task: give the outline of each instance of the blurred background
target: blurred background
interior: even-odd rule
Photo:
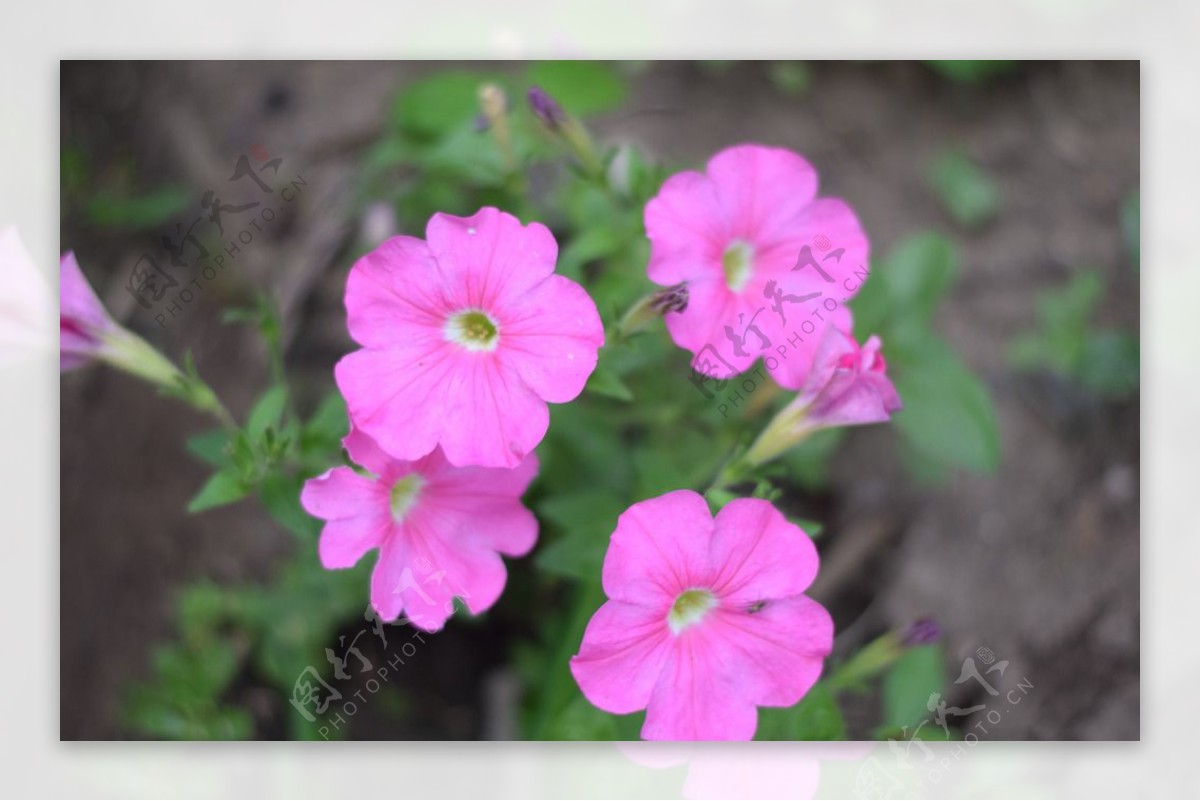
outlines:
[[[817,531],[823,569],[812,594],[832,611],[839,633],[834,660],[920,618],[936,619],[942,640],[908,671],[963,710],[979,702],[977,687],[954,683],[964,660],[986,648],[1032,685],[1036,701],[1007,712],[986,739],[1137,739],[1139,732],[1139,66],[1132,62],[452,64],[256,62],[62,63],[62,249],[72,249],[113,315],[178,359],[189,350],[200,372],[243,420],[270,383],[270,352],[256,328],[255,295],[263,291],[278,309],[280,345],[313,436],[320,434],[333,363],[350,348],[340,296],[353,259],[393,232],[420,233],[433,210],[468,213],[513,191],[478,112],[477,87],[491,79],[508,88],[526,193],[563,242],[560,270],[586,276],[620,268],[628,280],[602,290],[617,301],[646,291],[639,207],[607,208],[581,190],[558,201],[563,161],[523,107],[528,84],[547,87],[613,156],[608,179],[635,198],[668,172],[698,166],[728,144],[750,140],[797,149],[819,170],[822,194],[844,197],[857,210],[873,243],[873,278],[853,305],[859,326],[881,333],[907,409],[890,425],[812,441],[782,465],[783,505]],[[97,367],[63,376],[61,404],[61,738],[344,738],[361,739],[594,738],[630,736],[593,714],[561,674],[579,639],[569,612],[574,583],[596,562],[623,502],[598,492],[568,496],[551,480],[530,499],[544,526],[535,555],[510,564],[510,588],[484,620],[457,619],[407,657],[408,630],[388,629],[387,646],[365,624],[366,568],[331,575],[317,566],[307,522],[277,499],[288,487],[262,487],[262,504],[239,502],[189,515],[184,510],[212,470],[206,420],[126,377]],[[200,242],[214,253],[248,229],[224,270],[199,282],[175,312],[142,306],[126,286],[147,253],[165,275],[179,276],[165,242],[181,243],[193,218],[222,207],[225,236]],[[636,497],[696,483],[732,432],[686,381],[686,358],[676,373],[642,392],[686,396],[698,433],[676,439],[677,464],[631,464],[621,491]],[[305,719],[288,700],[307,666],[334,682],[323,652],[355,639],[373,664],[405,659],[382,687],[336,682],[344,697],[369,698],[339,727]],[[927,716],[894,708],[895,679],[844,698],[839,725],[807,736],[873,737],[881,717],[897,725]],[[586,484],[586,462],[611,463],[603,441],[549,454],[560,480]],[[627,389],[618,363],[608,386],[590,388],[618,404]],[[278,211],[251,229],[248,197]],[[554,426],[571,432],[574,412],[556,412]]]

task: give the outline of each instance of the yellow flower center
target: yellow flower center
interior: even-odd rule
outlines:
[[[717,598],[708,590],[695,588],[684,591],[677,597],[668,615],[668,624],[673,634],[678,635],[687,628],[700,622],[717,603]]]

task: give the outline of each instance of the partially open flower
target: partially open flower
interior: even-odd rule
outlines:
[[[232,426],[232,419],[210,388],[192,373],[184,374],[166,357],[141,337],[115,322],[94,292],[80,269],[72,251],[62,255],[60,266],[60,371],[67,372],[94,361],[100,361],[156,385],[166,392],[190,404],[198,410],[214,414],[224,423]]]
[[[795,399],[776,416],[751,447],[744,458],[749,465],[762,464],[802,441],[815,431],[826,428],[872,424],[889,420],[891,415],[902,408],[900,397],[888,376],[879,338],[872,335],[861,348],[850,334],[832,325],[826,332],[803,387]]]

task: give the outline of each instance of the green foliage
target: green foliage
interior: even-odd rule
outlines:
[[[936,644],[911,647],[898,659],[886,674],[882,686],[882,698],[884,707],[883,726],[892,728],[914,727],[931,715],[926,705],[932,693],[943,693],[947,683],[944,665],[944,655],[942,647]]]
[[[929,182],[938,195],[946,210],[955,221],[966,228],[975,228],[992,219],[1000,209],[1001,197],[999,189],[993,180],[967,158],[965,154],[957,150],[947,150],[940,154],[931,166],[928,176]]]
[[[628,91],[627,84],[612,65],[600,62],[580,61],[545,61],[533,63],[527,71],[524,83],[529,86],[539,86],[558,101],[567,112],[579,116],[589,116],[614,110],[624,104]]]
[[[833,694],[825,682],[819,682],[811,688],[798,704],[789,708],[778,708],[764,707],[759,710],[759,723],[755,739],[763,741],[783,740],[788,741],[826,741],[846,739],[846,726],[840,709]]]
[[[186,187],[163,187],[144,194],[123,195],[113,194],[100,194],[92,198],[86,206],[87,219],[94,225],[107,228],[118,228],[134,230],[145,230],[158,228],[168,224],[183,214],[196,200]]]
[[[904,441],[906,458],[918,476],[934,480],[950,469],[960,467],[983,472],[994,470],[1000,458],[999,434],[994,410],[986,388],[933,329],[934,310],[956,280],[959,268],[957,251],[946,238],[929,232],[907,238],[873,266],[871,276],[854,302],[856,331],[861,339],[873,333],[881,336],[889,366],[905,408],[892,419]]]
[[[929,68],[943,77],[957,83],[968,84],[978,84],[996,76],[1014,72],[1018,67],[1020,62],[1008,60],[929,60],[924,62]]]
[[[1104,282],[1097,271],[1081,271],[1063,288],[1042,292],[1037,299],[1038,326],[1032,331],[1021,334],[1010,345],[1010,359],[1017,368],[1025,370],[1045,370],[1076,381],[1083,387],[1101,397],[1119,399],[1136,394],[1139,386],[1140,344],[1136,335],[1109,329],[1094,329],[1089,322],[1104,294]]]
[[[805,62],[784,61],[772,63],[768,69],[768,75],[774,87],[784,94],[791,96],[799,96],[804,94],[810,87],[812,80],[811,68]]]

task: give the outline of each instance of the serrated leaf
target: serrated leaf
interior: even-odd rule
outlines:
[[[240,478],[232,473],[222,471],[212,475],[197,494],[192,498],[187,507],[188,513],[196,513],[235,502],[248,494],[249,488],[244,485]]]

